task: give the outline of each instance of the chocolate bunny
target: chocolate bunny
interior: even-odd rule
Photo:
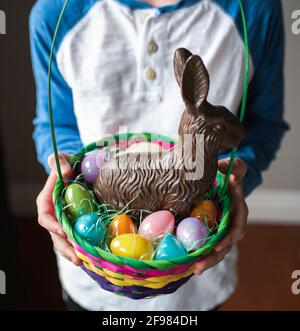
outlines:
[[[100,202],[111,205],[120,210],[130,202],[130,208],[148,210],[152,212],[171,209],[175,211],[178,218],[183,218],[189,215],[191,208],[200,201],[212,186],[216,175],[218,156],[219,152],[238,146],[245,135],[245,130],[236,117],[225,107],[211,105],[207,100],[209,88],[209,76],[205,66],[198,55],[194,55],[184,48],[178,48],[175,53],[173,63],[176,80],[181,90],[182,97],[186,107],[181,119],[179,130],[180,143],[176,145],[173,149],[161,152],[147,153],[123,153],[108,161],[100,171],[94,186],[94,191]],[[205,164],[200,176],[196,174],[197,161]],[[201,154],[197,160],[197,152]]]

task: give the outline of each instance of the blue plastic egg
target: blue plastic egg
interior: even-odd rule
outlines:
[[[157,250],[155,257],[156,260],[167,260],[176,258],[184,256],[187,254],[186,250],[184,246],[179,240],[178,238],[171,234],[167,234],[162,240],[159,244]]]
[[[77,220],[74,229],[77,234],[81,237],[87,241],[92,245],[96,246],[100,244],[100,243],[104,238],[106,232],[106,228],[105,223],[100,220],[99,221],[99,217],[97,213],[92,213],[81,216]]]

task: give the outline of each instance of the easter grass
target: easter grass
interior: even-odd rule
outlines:
[[[59,180],[54,188],[53,197],[56,215],[65,232],[70,240],[75,242],[88,253],[96,257],[99,257],[107,261],[120,266],[128,265],[135,269],[142,270],[155,268],[161,270],[167,270],[183,264],[189,265],[192,264],[213,250],[217,243],[221,241],[225,236],[229,227],[231,200],[229,193],[222,194],[222,189],[224,182],[224,176],[218,172],[217,175],[217,185],[206,195],[205,199],[219,201],[221,213],[220,219],[214,230],[210,232],[206,239],[206,243],[200,248],[182,257],[167,260],[138,260],[130,258],[121,257],[111,253],[109,249],[109,243],[111,239],[106,235],[104,239],[97,247],[92,245],[82,238],[73,230],[74,220],[70,219],[66,212],[67,206],[64,201],[64,193],[66,188]],[[118,211],[111,206],[106,204],[99,204],[95,198],[92,202],[96,207],[96,211],[99,216],[99,222],[104,222],[108,233],[109,224],[111,220],[120,214],[128,214],[138,226],[146,215],[152,212],[145,210],[138,210],[139,217],[133,217],[133,209],[129,209],[130,201],[122,210]],[[69,159],[71,166],[75,169],[79,166],[81,161],[85,154],[101,147],[104,148],[125,139],[127,140],[137,136],[136,134],[122,134],[106,138],[96,143],[90,144]],[[176,143],[174,140],[164,136],[143,133],[143,137],[150,141],[155,139],[170,143]],[[77,183],[84,186],[90,190],[90,187],[84,182],[81,173],[75,179],[70,182]]]

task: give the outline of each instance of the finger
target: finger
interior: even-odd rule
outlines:
[[[228,168],[229,164],[229,159],[222,159],[224,160],[219,160],[218,163],[218,169],[221,173],[225,174]]]
[[[248,216],[248,208],[244,200],[242,200],[234,207],[233,212],[231,218],[231,223],[229,231],[226,237],[215,247],[215,251],[218,252],[222,251],[224,249],[229,246],[234,244],[239,241],[243,239]]]
[[[60,152],[58,153],[59,159],[59,160],[62,176],[65,178],[71,176],[72,172],[72,169],[70,165],[67,160],[66,155]],[[54,154],[51,154],[48,159],[48,163],[51,169],[57,174],[57,169],[56,162]]]
[[[62,237],[66,237],[66,235],[62,227],[58,222],[55,217],[54,217],[50,214],[43,214],[39,216],[38,221],[39,224],[48,231],[53,233]]]
[[[71,262],[77,266],[78,266],[82,265],[82,261],[77,257],[73,247],[72,246],[67,240],[55,234],[51,233],[51,237],[54,245],[54,247],[63,257],[67,259]]]
[[[203,271],[207,270],[211,268],[222,261],[230,251],[232,247],[231,245],[220,252],[215,252],[213,253],[214,257],[212,257],[206,261],[205,265],[204,263],[204,267]]]
[[[220,252],[213,252],[211,253],[201,261],[196,263],[194,266],[194,273],[197,275],[201,275],[204,271],[209,269],[216,265],[217,264],[222,261],[229,252],[231,249],[231,247],[227,247],[227,248],[223,250]]]
[[[52,193],[56,184],[57,180],[57,175],[53,172],[51,172],[42,190],[38,196],[37,199],[37,206],[39,207],[43,207],[44,205],[43,203],[46,201],[51,201],[52,203]]]
[[[229,234],[216,246],[214,250],[217,252],[220,252],[228,247],[232,246],[233,245],[239,241],[243,239],[244,235],[244,231],[232,230],[230,234]]]
[[[240,183],[246,174],[248,169],[248,168],[245,162],[242,160],[238,158],[236,158],[233,165],[232,171],[230,177],[230,182],[235,184]],[[225,174],[227,170],[229,165],[230,159],[223,159],[225,160],[220,160],[218,163],[218,170],[224,174]]]
[[[57,175],[53,172],[51,172],[42,190],[38,196],[36,200],[36,202],[38,213],[39,215],[51,213],[52,214],[54,213],[54,209],[53,202],[52,194],[57,181]]]
[[[57,178],[56,174],[53,171],[48,178],[45,185],[43,189],[37,198],[36,202],[37,206],[38,216],[38,223],[43,227],[49,231],[57,234],[65,238],[65,234],[61,226],[58,222],[54,215],[54,210],[52,198],[52,194]]]

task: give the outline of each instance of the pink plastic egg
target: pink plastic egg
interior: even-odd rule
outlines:
[[[144,219],[140,225],[138,232],[140,235],[151,241],[155,241],[161,237],[161,238],[167,233],[173,233],[174,229],[175,220],[173,215],[170,211],[162,210],[163,211],[158,211],[151,214]]]

